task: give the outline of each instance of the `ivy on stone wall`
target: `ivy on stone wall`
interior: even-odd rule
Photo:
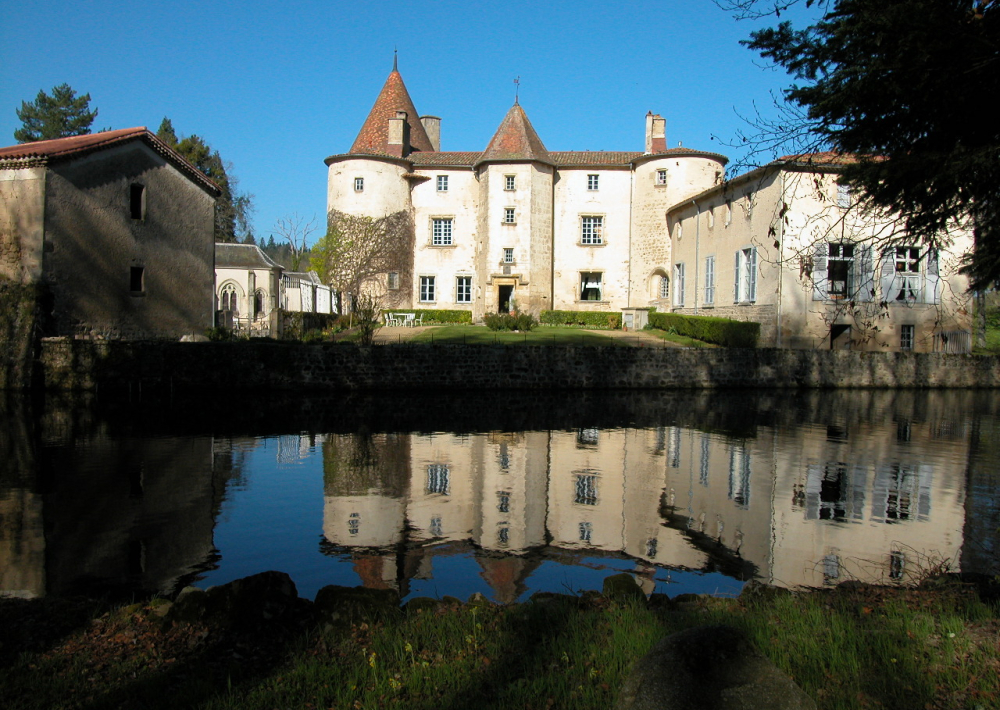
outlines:
[[[36,335],[42,291],[40,286],[32,284],[25,285],[5,278],[0,278],[0,389],[22,389],[30,386],[33,362],[35,353]]]

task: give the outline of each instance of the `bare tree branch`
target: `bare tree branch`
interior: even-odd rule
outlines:
[[[302,257],[307,250],[307,238],[317,229],[315,216],[306,222],[297,212],[290,216],[278,219],[273,230],[289,243],[291,251],[291,271],[298,271]]]

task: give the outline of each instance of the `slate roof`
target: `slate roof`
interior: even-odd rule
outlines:
[[[406,121],[409,126],[409,143],[412,151],[433,151],[432,146],[400,74],[394,65],[376,101],[351,148],[350,154],[365,154],[388,155],[388,120],[396,116],[396,111],[405,111],[407,115]]]
[[[213,196],[221,194],[219,187],[178,153],[164,143],[145,127],[137,127],[28,143],[0,148],[0,169],[13,169],[42,166],[61,161],[71,160],[99,150],[137,140],[143,141]]]
[[[222,243],[218,242],[215,245],[215,268],[264,269],[284,269],[267,256],[257,245],[248,244]]]
[[[487,147],[477,161],[476,165],[486,162],[525,162],[530,161],[553,164],[548,152],[520,105],[516,102],[507,113]]]

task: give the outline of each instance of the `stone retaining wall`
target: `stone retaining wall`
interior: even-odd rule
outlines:
[[[1000,358],[993,356],[835,351],[824,350],[627,348],[623,347],[463,345],[401,345],[295,344],[272,342],[169,343],[73,340],[64,338],[43,340],[41,363],[46,390],[166,389],[184,391],[251,389],[328,391],[357,390],[412,391],[416,390],[597,389],[607,388],[670,389],[713,388],[983,388],[1000,386]]]

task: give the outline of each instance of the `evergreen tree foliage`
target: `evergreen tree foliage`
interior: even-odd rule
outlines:
[[[17,117],[24,125],[14,131],[14,138],[20,143],[25,143],[64,137],[89,134],[91,125],[98,114],[98,109],[89,109],[90,93],[79,96],[67,83],[53,87],[51,96],[40,90],[34,102],[29,103],[22,101],[21,108],[16,110]]]
[[[1000,201],[996,200],[1000,176],[1000,125],[987,97],[1000,95],[1000,0],[833,0],[815,3],[823,8],[822,19],[802,30],[787,22],[752,33],[746,44],[788,71],[795,81],[785,92],[785,100],[798,111],[798,120],[773,122],[767,129],[784,137],[814,136],[814,147],[854,156],[842,178],[873,208],[899,215],[905,222],[909,238],[934,248],[945,228],[959,224],[973,229],[976,246],[964,269],[977,289],[1000,283]],[[739,0],[728,5],[749,17],[749,9],[771,7],[751,0]],[[761,140],[759,144],[780,145],[778,140]],[[776,3],[771,11],[781,14]]]
[[[220,188],[221,194],[216,203],[215,238],[216,242],[236,242],[253,243],[251,218],[253,213],[252,194],[238,192],[238,181],[232,173],[232,166],[223,161],[218,151],[214,151],[202,138],[195,134],[179,139],[170,119],[164,117],[157,132],[157,137],[180,154]]]

